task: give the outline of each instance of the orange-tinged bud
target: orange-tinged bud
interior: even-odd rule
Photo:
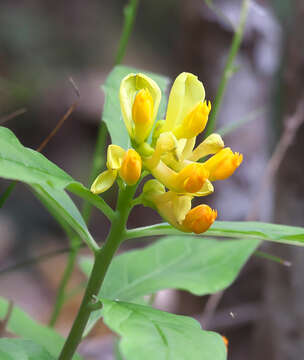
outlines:
[[[197,234],[203,233],[204,232],[208,230],[215,220],[217,216],[217,211],[212,209],[207,205],[203,204],[195,207],[188,212],[182,224],[186,229]]]
[[[211,105],[210,100],[207,105],[206,101],[203,102],[201,101],[184,119],[181,124],[174,131],[175,136],[179,139],[181,138],[185,138],[189,139],[194,137],[201,133],[205,129],[208,119],[209,114],[211,109]]]
[[[229,343],[228,339],[224,336],[222,336],[222,338],[227,349],[228,349],[228,345]]]
[[[205,162],[204,163],[205,167],[209,170],[209,180],[212,181],[220,180],[224,180],[232,175],[237,168],[239,167],[243,160],[243,155],[238,153],[233,153],[231,149],[228,147],[220,151]]]
[[[144,141],[148,136],[151,130],[153,123],[153,112],[154,104],[153,99],[148,89],[142,89],[136,94],[132,109],[132,117],[134,125],[134,137],[136,142],[140,143]]]
[[[203,186],[206,180],[208,179],[209,173],[206,169],[203,164],[197,163],[191,163],[184,168],[178,173],[177,178],[178,187],[183,189],[183,191],[190,193],[194,193],[199,191]]]
[[[142,161],[140,156],[135,150],[131,149],[130,149],[125,153],[119,173],[121,177],[127,184],[128,185],[133,185],[139,180],[141,173],[142,165]]]

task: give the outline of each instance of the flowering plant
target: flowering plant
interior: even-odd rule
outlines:
[[[199,143],[198,138],[208,124],[210,129],[220,101],[216,101],[212,112],[210,101],[205,101],[205,87],[194,74],[184,72],[177,76],[171,88],[167,107],[165,94],[168,81],[166,77],[116,65],[106,80],[104,88],[106,97],[93,165],[92,179],[90,189],[74,179],[38,151],[24,147],[9,129],[0,126],[0,177],[13,181],[0,198],[0,207],[4,204],[17,182],[25,183],[62,227],[70,241],[67,265],[60,284],[49,326],[39,324],[15,304],[0,297],[0,335],[12,334],[21,338],[0,338],[0,359],[15,360],[25,359],[38,360],[83,360],[79,345],[101,318],[115,335],[115,359],[136,360],[225,360],[230,346],[225,336],[206,329],[195,319],[159,310],[153,307],[153,300],[159,291],[167,289],[181,289],[198,296],[211,295],[224,290],[235,280],[246,262],[264,240],[302,246],[304,242],[304,228],[255,222],[239,222],[215,221],[218,213],[205,203],[192,207],[192,199],[204,197],[214,192],[216,182],[229,178],[242,163],[243,155],[232,151],[217,132],[209,134]],[[80,307],[66,340],[53,329],[66,298],[66,286],[75,264],[76,258],[88,279]],[[249,6],[249,0],[243,0],[241,15],[219,90],[220,99],[224,92],[241,39]],[[127,222],[132,209],[138,205],[154,208],[165,221],[144,227],[128,228]],[[93,206],[110,222],[109,233],[104,241],[96,241],[89,229],[89,214]],[[121,62],[136,11],[138,1],[131,1],[126,10],[126,24],[116,62]],[[133,239],[147,239],[159,237],[146,247],[115,255],[122,244]],[[101,196],[117,182],[118,195],[114,210]],[[81,214],[68,193],[84,200],[84,209]],[[107,153],[106,170],[102,169],[100,158],[103,149]],[[90,256],[77,257],[82,246],[87,246]],[[113,143],[105,149],[106,127]]]

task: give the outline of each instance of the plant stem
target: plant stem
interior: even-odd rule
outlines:
[[[130,209],[130,203],[136,190],[136,186],[132,186],[119,191],[119,194],[115,216],[112,223],[110,232],[106,242],[102,248],[95,252],[95,259],[94,264],[82,302],[76,318],[58,360],[71,360],[80,342],[87,323],[92,310],[89,305],[94,301],[94,296],[97,296],[104,280],[106,273],[114,255],[119,246],[124,239],[126,231],[125,228]]]
[[[115,60],[115,65],[117,65],[121,63],[124,56],[129,39],[130,35],[132,31],[135,20],[136,15],[139,2],[139,0],[130,0],[129,4],[124,8],[124,23],[121,37],[120,38],[119,44]]]
[[[55,303],[49,324],[50,328],[54,326],[58,318],[61,309],[64,303],[66,287],[73,271],[78,252],[79,247],[77,247],[72,249],[69,253],[68,258],[68,262],[64,271],[64,273],[59,286]]]
[[[238,25],[234,34],[232,42],[227,59],[224,70],[221,77],[219,87],[215,99],[214,103],[207,126],[205,133],[206,137],[210,135],[215,130],[217,117],[218,112],[221,106],[228,82],[233,74],[234,70],[234,61],[240,47],[243,38],[244,30],[248,13],[250,2],[250,0],[243,0],[242,5],[239,21]]]

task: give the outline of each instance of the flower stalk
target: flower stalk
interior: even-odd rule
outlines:
[[[110,232],[104,246],[95,252],[94,264],[82,302],[75,320],[58,360],[71,360],[80,342],[91,313],[92,309],[91,305],[94,301],[94,297],[98,295],[110,264],[118,248],[126,236],[126,223],[131,209],[129,205],[133,197],[136,190],[136,185],[134,186],[127,186],[122,190],[120,190],[114,219],[113,219]]]

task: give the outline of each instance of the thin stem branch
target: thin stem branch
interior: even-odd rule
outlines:
[[[224,70],[221,77],[220,82],[208,123],[205,132],[206,137],[212,133],[215,129],[218,112],[221,106],[228,82],[233,74],[235,69],[234,68],[234,64],[235,58],[238,52],[243,38],[244,30],[248,13],[250,2],[250,0],[243,0],[241,10],[239,21],[238,25],[234,34],[232,42],[227,59]]]
[[[65,296],[66,288],[74,268],[75,262],[76,261],[78,252],[78,248],[73,248],[69,253],[68,257],[68,261],[64,271],[64,273],[61,279],[60,286],[59,286],[56,299],[52,314],[49,322],[49,326],[52,327],[54,326],[59,316],[62,307],[65,301]]]
[[[117,65],[121,63],[124,56],[129,39],[133,28],[137,12],[138,4],[139,4],[139,0],[130,0],[129,4],[124,8],[124,22],[121,36],[119,42],[119,44],[115,60],[115,65]]]
[[[119,246],[125,237],[125,228],[130,209],[129,204],[136,190],[136,186],[127,187],[122,191],[119,192],[116,214],[115,218],[113,220],[110,232],[107,240],[104,246],[100,250],[95,253],[95,259],[92,271],[88,283],[83,300],[74,323],[63,348],[58,360],[71,360],[81,340],[84,331],[92,310],[90,305],[99,292],[110,264]]]

